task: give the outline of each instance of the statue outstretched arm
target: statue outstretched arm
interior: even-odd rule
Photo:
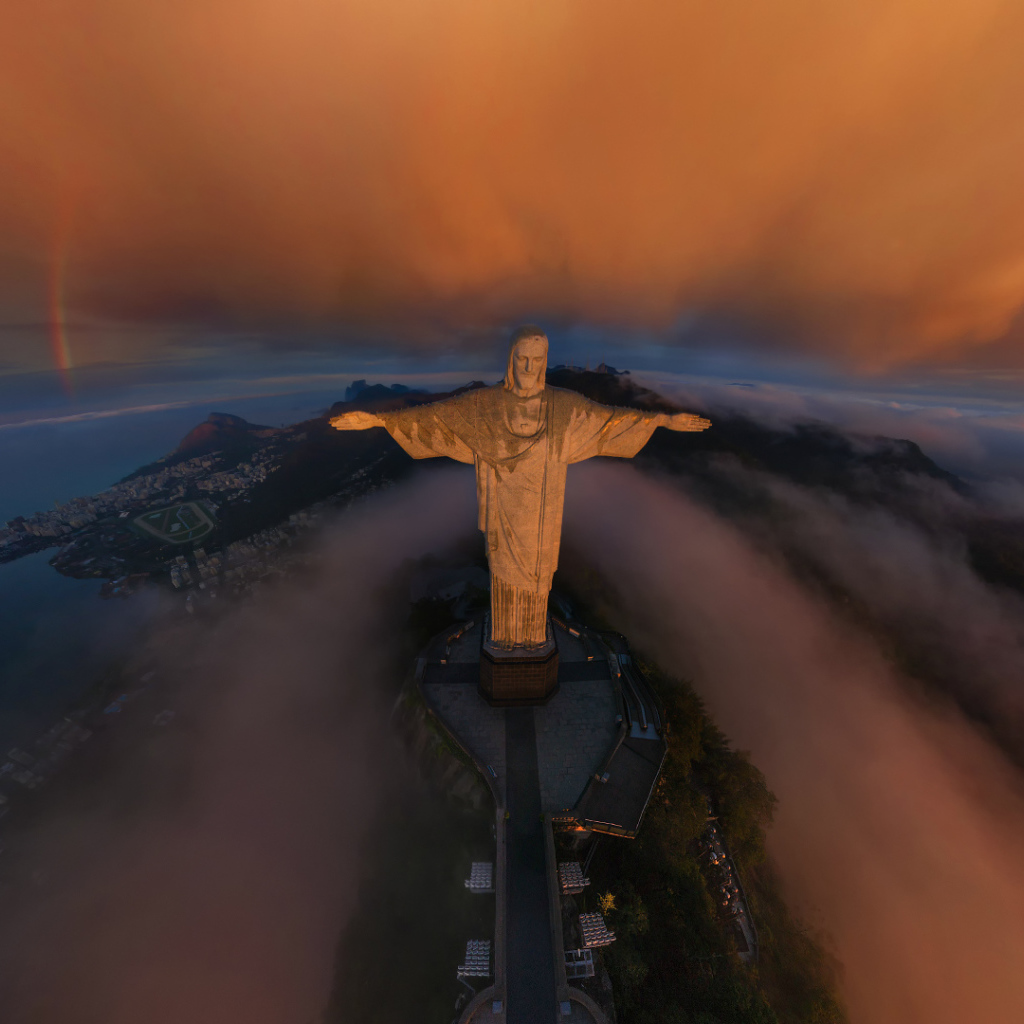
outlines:
[[[606,406],[574,394],[567,401],[571,408],[567,435],[568,441],[567,462],[578,462],[595,456],[634,457],[660,425],[675,431],[697,432],[708,428],[712,424],[706,418],[685,412],[675,413],[648,412],[639,409]]]
[[[474,463],[473,451],[451,425],[454,404],[450,399],[438,402],[380,413],[375,413],[362,410],[353,410],[332,418],[329,425],[339,430],[363,430],[379,427],[385,428],[404,450],[415,459],[443,456],[465,463]]]
[[[665,413],[659,414],[660,420],[655,426],[663,426],[671,430],[679,432],[700,432],[707,429],[712,425],[710,420],[699,415],[683,412],[670,414]]]

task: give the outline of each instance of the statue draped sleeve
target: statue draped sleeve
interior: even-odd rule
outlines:
[[[597,456],[632,458],[643,448],[658,425],[659,414],[627,408],[605,406],[572,392],[561,392],[567,397],[561,401],[566,411],[557,419],[565,419],[565,424],[557,424],[555,443],[557,448],[561,434],[561,462],[575,463]]]
[[[420,406],[379,414],[385,427],[398,444],[413,458],[420,459],[443,456],[475,466],[478,501],[478,526],[491,540],[506,533],[508,527],[500,513],[502,487],[498,479],[499,471],[504,478],[518,467],[517,482],[531,475],[530,468],[543,470],[547,450],[546,431],[531,437],[517,437],[507,430],[503,411],[505,399],[504,389],[499,386],[477,389],[455,397]]]
[[[475,403],[465,400],[473,398],[471,393],[456,398],[379,414],[391,436],[412,458],[448,457],[463,463],[475,463],[475,454],[467,439],[473,438],[475,433]]]

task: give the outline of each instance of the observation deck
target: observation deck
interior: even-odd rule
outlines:
[[[464,1011],[460,1022],[530,1024],[607,1021],[601,1009],[587,993],[568,983],[562,927],[562,888],[555,855],[554,830],[597,832],[632,838],[637,832],[666,754],[660,707],[639,669],[634,665],[625,639],[552,618],[552,632],[558,652],[558,687],[542,706],[493,707],[479,691],[484,622],[480,618],[435,636],[417,662],[416,683],[433,718],[476,765],[490,789],[496,806],[495,917],[493,984],[477,994]]]

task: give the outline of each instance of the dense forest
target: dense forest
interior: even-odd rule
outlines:
[[[590,865],[585,910],[604,908],[618,939],[604,952],[621,1024],[840,1024],[845,1019],[836,992],[838,967],[821,942],[788,911],[764,844],[776,802],[764,777],[744,753],[732,749],[688,683],[665,676],[653,663],[641,664],[663,703],[667,719],[668,757],[639,836],[632,842],[603,839]],[[746,967],[737,956],[731,933],[718,915],[705,860],[698,853],[698,842],[709,818],[709,801],[741,878],[759,939],[759,961]]]

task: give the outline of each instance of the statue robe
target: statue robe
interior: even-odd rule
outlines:
[[[539,646],[545,642],[547,597],[558,561],[567,465],[596,456],[633,457],[646,444],[657,424],[658,414],[601,405],[571,391],[546,386],[539,394],[540,414],[536,427],[513,422],[516,409],[526,403],[500,384],[426,405],[379,414],[391,436],[415,459],[444,456],[475,465],[478,502],[478,526],[485,534],[492,581],[492,640],[500,646]]]

